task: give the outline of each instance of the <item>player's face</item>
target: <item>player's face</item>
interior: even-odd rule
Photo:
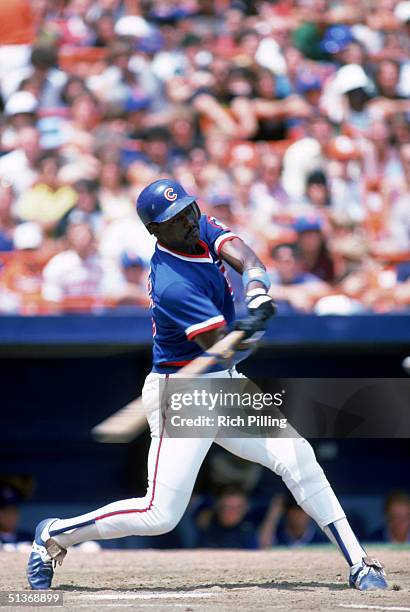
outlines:
[[[181,211],[178,215],[167,221],[160,224],[152,224],[151,229],[152,232],[162,244],[176,250],[189,251],[196,245],[200,236],[199,225],[200,214],[196,202]]]

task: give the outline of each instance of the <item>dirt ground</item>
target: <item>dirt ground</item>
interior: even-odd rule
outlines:
[[[346,565],[336,550],[327,547],[318,549],[261,551],[144,551],[106,551],[95,553],[87,553],[71,550],[67,556],[62,567],[57,568],[52,588],[64,595],[64,608],[75,610],[86,608],[100,612],[113,611],[123,607],[138,610],[180,610],[200,612],[212,609],[220,611],[297,610],[391,610],[410,611],[410,549],[385,549],[369,548],[369,553],[381,559],[386,565],[390,587],[387,591],[363,593],[348,588]],[[28,589],[25,577],[26,553],[8,552],[0,554],[0,591]],[[22,610],[22,607],[8,607],[3,610]]]

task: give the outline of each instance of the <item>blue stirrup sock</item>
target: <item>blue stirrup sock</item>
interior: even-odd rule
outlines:
[[[325,526],[323,530],[331,541],[337,546],[344,556],[350,567],[355,564],[362,561],[363,557],[367,556],[366,552],[362,547],[357,539],[346,518],[342,518]]]

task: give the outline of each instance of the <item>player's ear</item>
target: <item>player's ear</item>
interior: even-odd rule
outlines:
[[[155,236],[156,236],[156,232],[157,226],[159,224],[153,223],[149,223],[146,227],[149,233]]]

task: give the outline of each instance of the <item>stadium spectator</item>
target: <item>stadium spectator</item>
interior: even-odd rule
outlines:
[[[403,169],[398,149],[392,142],[393,139],[390,124],[380,119],[376,119],[371,121],[367,136],[366,143],[361,144],[365,151],[363,169],[368,183],[376,182],[377,190],[390,191],[396,186],[403,182]]]
[[[197,524],[200,533],[199,538],[199,547],[206,548],[255,549],[258,547],[256,531],[252,524],[246,517],[248,510],[248,500],[246,495],[241,488],[233,485],[229,485],[222,489],[217,498],[213,510],[205,509],[197,516]]]
[[[26,90],[16,92],[9,97],[4,110],[7,121],[1,139],[1,147],[4,151],[8,151],[14,148],[18,145],[18,135],[19,129],[28,126],[35,126],[37,114],[36,114],[38,103],[34,94]]]
[[[296,119],[308,118],[311,114],[311,108],[304,98],[296,93],[279,99],[277,91],[277,80],[265,69],[256,76],[253,96],[251,89],[247,95],[250,99],[248,104],[244,104],[240,115],[236,112],[238,120],[245,118],[248,125],[248,132],[242,135],[257,141],[263,140],[270,141],[278,141],[285,140],[290,137],[290,130]],[[238,111],[238,105],[232,105],[232,112]]]
[[[143,155],[145,156],[145,160],[159,176],[166,174],[172,171],[172,166],[170,154],[170,134],[167,128],[158,126],[157,127],[153,127],[146,131],[142,147]]]
[[[288,546],[293,547],[300,546],[304,546],[312,544],[325,543],[326,539],[312,520],[296,502],[293,497],[278,495],[272,498],[270,505],[259,529],[259,540],[261,548],[269,548],[273,546]]]
[[[0,251],[9,251],[13,250],[13,233],[17,223],[17,221],[12,212],[12,207],[14,196],[12,187],[10,183],[3,179],[4,180],[0,180]]]
[[[347,125],[354,134],[358,136],[369,127],[370,117],[369,102],[372,96],[373,86],[372,82],[365,72],[362,66],[358,64],[348,64],[339,68],[333,80],[325,85],[322,98],[322,107],[330,120],[335,123]]]
[[[79,157],[82,155],[93,153],[94,139],[93,132],[101,118],[100,115],[100,108],[97,100],[92,93],[85,91],[74,98],[70,108],[70,118],[65,126],[68,141],[64,148],[64,151],[74,157]]]
[[[39,314],[41,310],[42,270],[45,262],[56,250],[49,252],[45,247],[41,227],[35,222],[29,222],[21,223],[15,227],[13,234],[13,252],[2,272],[2,282],[6,295],[6,300],[1,308],[11,312],[19,312],[26,315]]]
[[[305,196],[303,203],[311,208],[311,214],[320,214],[325,215],[328,209],[331,205],[331,196],[327,176],[322,170],[317,170],[312,172],[307,176]]]
[[[359,50],[351,26],[340,23],[335,25],[330,25],[325,31],[320,44],[321,50],[328,54],[329,59],[338,65],[343,65],[351,63],[357,63],[361,64],[364,58],[362,49],[359,44]]]
[[[3,548],[7,550],[7,545],[31,544],[33,538],[33,534],[19,528],[20,514],[19,506],[27,495],[25,490],[24,481],[28,479],[21,478],[21,483],[18,477],[2,477],[0,485],[0,549]]]
[[[3,79],[3,94],[6,99],[21,88],[23,83],[29,79],[38,93],[38,100],[39,108],[45,110],[53,111],[62,106],[61,93],[67,79],[65,72],[57,68],[57,49],[53,46],[47,45],[37,45],[32,48],[31,55],[31,66],[26,67],[14,72]]]
[[[114,17],[111,11],[106,11],[101,13],[100,17],[95,22],[95,29],[96,37],[94,43],[95,47],[109,47],[114,41],[116,37]]]
[[[43,299],[60,304],[63,309],[79,308],[102,307],[105,299],[116,299],[121,294],[123,287],[123,282],[120,271],[115,262],[101,258],[97,253],[95,237],[91,226],[84,222],[76,223],[72,221],[67,230],[67,240],[69,248],[54,256],[45,267],[43,273],[44,282],[43,289]]]
[[[57,22],[59,26],[59,36],[62,44],[70,44],[78,46],[86,46],[93,43],[95,38],[92,30],[88,24],[88,15],[91,8],[91,4],[90,0],[70,0],[64,4],[61,10],[61,21]]]
[[[270,276],[272,283],[270,290],[270,294],[278,304],[278,308],[279,312],[289,312],[289,308],[302,312],[307,312],[312,311],[317,300],[331,291],[330,286],[314,274],[303,271],[302,263],[295,245],[291,244],[280,244],[272,251],[272,258],[274,267],[270,272]]]
[[[305,2],[300,2],[297,6],[299,19],[296,27],[293,33],[293,44],[306,57],[316,61],[327,60],[327,55],[321,48],[322,29],[327,20],[327,4],[326,0],[308,0]]]
[[[82,94],[87,93],[88,90],[86,85],[83,80],[78,76],[70,75],[67,80],[62,90],[61,95],[61,99],[64,104],[67,108],[71,108],[72,104],[76,98]]]
[[[148,276],[148,270],[142,259],[137,255],[128,252],[124,252],[121,257],[121,267],[125,281],[124,286],[117,300],[118,305],[135,305],[147,308],[149,305],[149,298],[147,290]]]
[[[375,531],[371,536],[371,540],[377,542],[406,543],[410,542],[410,497],[406,491],[392,491],[385,500],[384,509],[385,522],[384,526]]]
[[[18,133],[18,145],[14,150],[0,158],[0,178],[4,179],[10,182],[16,194],[19,195],[32,186],[35,181],[38,177],[38,172],[36,168],[36,164],[41,151],[40,146],[39,133],[37,129],[29,126],[25,126],[20,129]]]
[[[365,188],[365,182],[362,170],[362,156],[358,144],[352,139],[346,136],[339,136],[330,140],[327,147],[327,151],[329,163],[329,184],[331,195],[331,207],[338,217],[342,217],[348,221],[358,223],[364,222],[366,215]],[[368,186],[371,184],[370,178]]]
[[[105,70],[100,74],[91,76],[87,82],[88,86],[98,98],[100,100],[109,104],[114,108],[117,107],[122,108],[131,97],[139,92],[141,96],[145,94],[138,82],[137,75],[130,68],[130,59],[133,54],[133,45],[131,41],[114,38],[111,42],[109,47]]]
[[[119,163],[114,160],[109,159],[102,163],[99,177],[100,181],[98,194],[98,198],[103,216],[106,221],[111,221],[132,214],[134,208],[128,182],[124,171]]]
[[[98,197],[98,191],[99,185],[97,181],[86,179],[82,179],[73,184],[74,192],[74,201],[71,201],[71,205],[59,222],[56,231],[58,236],[62,236],[66,233],[69,226],[73,221],[79,221],[87,223],[92,227],[94,233],[98,234],[102,230],[103,218]]]
[[[282,164],[280,156],[276,154],[269,154],[261,156],[258,175],[259,178],[250,189],[250,206],[252,210],[252,214],[257,231],[269,239],[276,233],[276,225],[284,216],[288,221],[291,214],[290,206],[290,198],[283,186],[281,180]]]
[[[197,148],[202,144],[201,140],[201,136],[198,130],[196,129],[194,117],[190,112],[180,112],[174,119],[169,127],[172,138],[172,157],[176,160],[187,160],[192,150]]]
[[[138,254],[143,260],[148,265],[154,250],[156,241],[152,236],[148,235],[143,225],[140,220],[134,213],[114,220],[103,228],[99,243],[99,251],[103,257],[107,257],[120,261],[123,252],[127,251]]]
[[[396,273],[371,257],[369,245],[365,243],[360,246],[360,240],[356,242],[354,236],[346,236],[345,239],[335,241],[334,252],[344,257],[346,266],[345,273],[340,280],[338,285],[340,292],[344,297],[342,308],[344,315],[362,311],[386,312],[388,310],[395,310],[401,302],[396,296],[396,288],[403,299],[402,288],[398,287]],[[321,314],[330,314],[325,308]]]
[[[315,114],[304,122],[304,131],[301,138],[289,145],[283,157],[283,185],[287,192],[294,198],[302,198],[305,192],[306,181],[308,174],[318,169],[327,170],[328,163],[327,152],[328,143],[334,133],[331,124],[325,116],[320,114]]]
[[[210,216],[216,218],[221,223],[232,229],[235,228],[236,216],[233,210],[233,199],[231,193],[219,193],[211,194],[208,199],[207,210]]]
[[[399,85],[400,79],[400,66],[399,62],[393,60],[385,59],[378,64],[376,68],[374,80],[375,82],[377,95],[383,97],[390,99],[405,99],[405,96],[400,95],[400,89]]]
[[[59,178],[58,174],[62,164],[60,156],[55,152],[49,151],[41,154],[37,160],[35,166],[38,173],[38,177],[34,185],[20,196],[16,203],[16,213],[22,221],[35,221],[41,225],[44,231],[52,234],[57,224],[68,211],[72,209],[76,202],[76,192],[69,186],[62,183]]]
[[[294,228],[297,233],[297,246],[303,269],[307,272],[315,275],[324,281],[329,283],[333,281],[335,277],[334,263],[330,254],[325,237],[322,230],[322,224],[319,218],[300,217],[295,221]]]

